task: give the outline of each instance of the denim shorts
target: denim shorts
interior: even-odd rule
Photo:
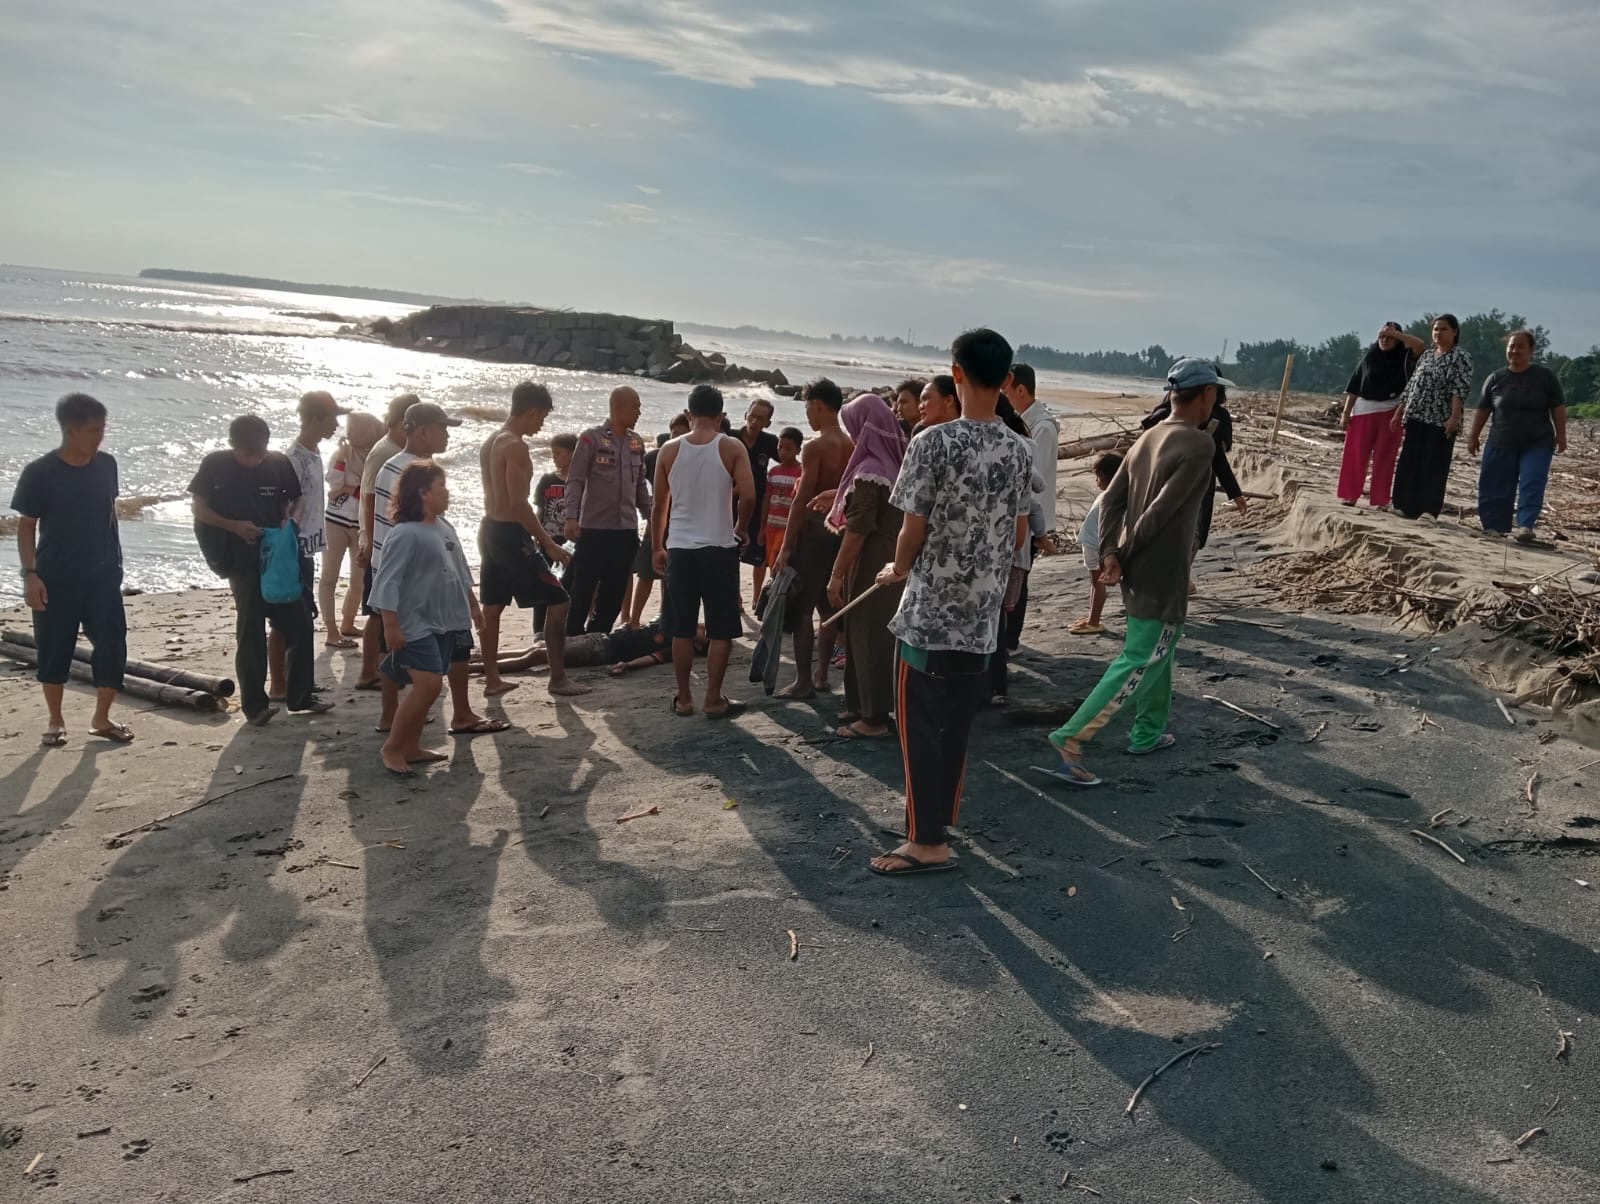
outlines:
[[[469,630],[431,635],[408,641],[398,652],[392,651],[382,660],[381,669],[385,674],[402,686],[411,684],[410,670],[441,675],[447,674],[452,663],[467,662],[474,644]]]

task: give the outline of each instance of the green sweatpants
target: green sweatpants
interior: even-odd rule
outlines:
[[[1131,699],[1136,712],[1129,746],[1135,749],[1151,748],[1166,731],[1171,707],[1173,661],[1183,626],[1130,617],[1126,619],[1125,645],[1086,700],[1064,726],[1052,733],[1049,740],[1058,747],[1067,740],[1083,742],[1093,739]]]

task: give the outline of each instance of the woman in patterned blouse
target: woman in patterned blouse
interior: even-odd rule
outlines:
[[[1423,355],[1403,394],[1403,404],[1396,408],[1392,422],[1397,429],[1404,423],[1404,440],[1396,469],[1393,496],[1393,507],[1405,517],[1436,522],[1442,510],[1456,436],[1462,424],[1464,400],[1471,390],[1473,371],[1471,356],[1458,346],[1459,322],[1453,314],[1439,315],[1432,324],[1433,345]]]

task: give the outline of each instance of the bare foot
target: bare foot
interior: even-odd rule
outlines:
[[[814,698],[816,693],[814,685],[798,680],[792,684],[777,691],[777,696],[785,699],[808,700]]]
[[[519,688],[520,683],[508,682],[502,680],[491,686],[485,685],[485,697],[498,697]]]
[[[390,751],[386,745],[380,752],[382,762],[386,769],[399,776],[410,777],[415,776],[403,754],[397,751]]]
[[[575,682],[568,678],[563,678],[560,682],[553,680],[548,684],[548,691],[552,696],[561,697],[575,697],[585,695],[591,692],[591,688]]]
[[[445,761],[449,759],[447,754],[428,750],[418,750],[417,752],[406,754],[404,758],[407,764],[431,764]]]
[[[253,726],[261,727],[266,725],[277,714],[279,709],[277,706],[269,705],[261,711],[247,717],[247,723]]]

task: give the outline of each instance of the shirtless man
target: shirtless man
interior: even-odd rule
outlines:
[[[479,530],[481,602],[484,614],[483,651],[486,696],[499,696],[517,687],[501,679],[498,657],[501,615],[514,600],[521,608],[546,607],[545,634],[550,669],[549,694],[564,697],[586,694],[589,689],[572,681],[566,673],[565,650],[569,597],[551,567],[552,562],[566,566],[572,557],[546,531],[529,500],[534,471],[525,438],[540,431],[554,404],[546,387],[525,380],[513,389],[509,420],[482,445],[480,460],[486,511]]]
[[[802,475],[790,512],[792,516],[804,516],[803,521],[791,521],[786,528],[783,547],[774,565],[774,574],[792,564],[798,576],[799,605],[794,608],[794,653],[798,679],[779,693],[783,698],[812,699],[818,689],[827,691],[835,629],[828,621],[834,609],[828,601],[827,587],[842,538],[826,529],[824,514],[813,509],[811,503],[818,494],[836,490],[853,450],[853,442],[839,424],[839,413],[844,401],[840,387],[825,377],[807,384],[804,394],[808,423],[819,435],[802,446],[801,459]],[[823,617],[821,653],[813,669],[815,638],[812,617],[813,611]]]

